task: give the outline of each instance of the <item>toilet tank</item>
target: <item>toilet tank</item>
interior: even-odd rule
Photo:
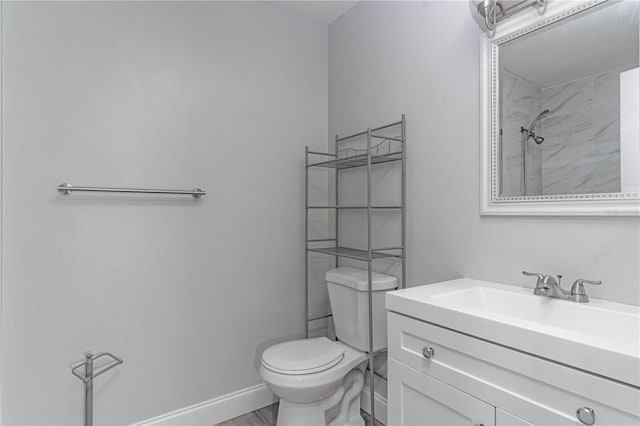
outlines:
[[[325,277],[328,287],[330,301],[334,322],[336,334],[340,341],[363,352],[369,352],[369,342],[368,284],[368,271],[349,267],[341,267],[327,271]],[[387,332],[386,313],[384,305],[386,291],[397,288],[399,281],[396,277],[373,272],[372,277],[373,301],[373,348],[374,352],[385,348],[387,343]]]

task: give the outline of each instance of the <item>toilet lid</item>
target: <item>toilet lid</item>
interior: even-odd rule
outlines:
[[[340,362],[344,356],[345,349],[340,345],[324,337],[318,338],[291,341],[277,344],[267,349],[263,354],[262,363],[265,368],[280,374],[297,375],[316,373],[329,369]]]

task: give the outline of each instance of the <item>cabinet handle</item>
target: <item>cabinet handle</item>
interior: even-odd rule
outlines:
[[[475,424],[472,426],[484,426],[484,424]]]
[[[582,424],[590,426],[595,424],[596,418],[594,410],[588,407],[581,407],[576,410],[576,417]]]
[[[422,350],[422,352],[423,356],[427,359],[431,359],[434,355],[435,352],[433,348],[431,347],[424,347]]]

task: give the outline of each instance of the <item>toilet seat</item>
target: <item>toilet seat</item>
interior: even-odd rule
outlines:
[[[262,365],[267,369],[273,372],[286,375],[306,375],[321,372],[329,369],[339,363],[344,358],[345,350],[343,346],[324,337],[318,338],[290,341],[275,345],[264,351],[262,358]]]

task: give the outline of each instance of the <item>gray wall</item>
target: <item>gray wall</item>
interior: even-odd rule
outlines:
[[[327,139],[327,29],[262,2],[135,2],[5,3],[3,7],[3,155],[2,424],[80,424],[82,420],[82,385],[67,368],[87,350],[113,352],[124,357],[126,363],[96,381],[95,424],[127,424],[261,383],[254,365],[258,345],[303,333],[303,147],[307,144],[322,151]],[[209,194],[198,203],[189,197],[161,197],[75,194],[67,198],[58,197],[55,187],[65,181],[81,185],[202,188]]]
[[[479,29],[471,19],[467,2],[362,2],[329,27],[329,134],[344,134],[394,120],[402,113],[407,114],[408,158],[408,283],[412,286],[461,277],[468,277],[532,287],[534,283],[520,275],[523,269],[565,275],[565,283],[580,277],[603,279],[603,286],[588,289],[595,297],[632,304],[640,304],[640,222],[638,218],[508,217],[481,217],[479,213]]]

